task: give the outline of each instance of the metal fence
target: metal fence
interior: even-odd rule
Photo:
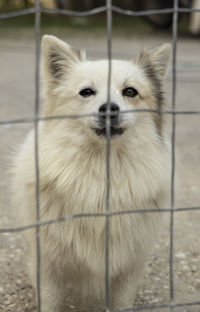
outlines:
[[[12,12],[0,14],[0,19],[5,19],[30,14],[35,14],[35,41],[36,45],[35,72],[35,115],[31,118],[4,120],[0,121],[0,125],[23,123],[30,123],[34,122],[35,132],[35,151],[36,197],[36,208],[37,222],[23,227],[7,228],[0,228],[0,233],[18,232],[34,228],[36,229],[37,251],[37,284],[38,312],[41,312],[41,287],[40,282],[41,276],[40,227],[52,224],[58,222],[69,222],[73,219],[88,217],[102,217],[106,219],[105,228],[106,233],[105,248],[106,252],[105,261],[106,274],[105,275],[105,303],[106,311],[109,312],[109,292],[109,225],[110,217],[121,214],[144,213],[152,213],[156,212],[165,213],[170,213],[170,251],[169,260],[170,282],[170,304],[148,305],[138,305],[114,312],[130,311],[157,310],[164,308],[168,308],[173,312],[175,307],[184,307],[196,305],[200,305],[200,301],[174,303],[174,276],[173,272],[174,246],[174,214],[180,212],[191,210],[200,210],[200,207],[174,208],[174,188],[175,166],[175,147],[176,125],[176,115],[196,115],[200,114],[200,110],[176,110],[176,61],[177,39],[178,17],[178,13],[187,13],[200,12],[200,9],[179,8],[178,0],[174,0],[173,8],[158,10],[137,11],[125,10],[119,7],[112,5],[112,0],[106,0],[106,5],[87,11],[80,12],[76,11],[45,8],[41,7],[40,0],[35,0],[35,5],[33,8]],[[62,14],[68,16],[92,16],[106,11],[107,17],[107,55],[109,67],[107,86],[107,99],[108,105],[107,112],[107,116],[111,115],[110,108],[110,86],[112,66],[111,62],[112,58],[112,13],[116,12],[120,14],[132,16],[145,16],[153,14],[173,14],[173,29],[172,33],[173,41],[172,66],[172,108],[169,110],[164,110],[138,109],[124,111],[121,113],[138,112],[146,112],[171,115],[172,119],[171,150],[171,207],[163,209],[139,210],[134,210],[111,212],[109,207],[110,185],[110,119],[106,118],[107,142],[106,147],[107,151],[106,156],[106,176],[107,178],[106,191],[105,213],[84,213],[72,215],[57,219],[40,221],[40,178],[38,152],[38,123],[47,120],[69,118],[85,118],[88,114],[71,115],[48,117],[40,117],[39,112],[39,107],[40,101],[39,97],[40,91],[40,31],[41,13]]]

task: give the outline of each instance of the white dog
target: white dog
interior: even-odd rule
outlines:
[[[53,36],[43,36],[43,69],[46,98],[44,109],[44,116],[87,114],[82,118],[56,119],[40,123],[39,132],[40,203],[41,221],[83,213],[98,213],[105,212],[106,192],[106,121],[108,60],[87,61],[83,53]],[[110,211],[146,210],[165,207],[165,201],[169,186],[169,152],[161,114],[145,112],[120,113],[125,110],[142,109],[162,109],[163,102],[162,81],[169,58],[170,47],[167,43],[156,48],[143,51],[135,61],[113,60],[110,92],[111,104],[110,131],[111,137],[110,172]],[[42,312],[62,312],[67,282],[83,297],[89,297],[95,300],[103,300],[105,292],[105,217],[85,217],[45,226],[40,228],[42,261],[41,270]],[[134,213],[110,217],[109,263],[110,309],[131,307],[148,252],[157,235],[160,222],[160,213]],[[19,207],[25,225],[34,223],[36,219],[34,145],[34,131],[30,131],[15,160],[15,173],[14,178],[15,204]],[[32,281],[35,287],[36,252],[34,231],[27,231],[27,237],[30,248],[28,259],[29,270]]]

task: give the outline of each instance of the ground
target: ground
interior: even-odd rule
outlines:
[[[34,75],[35,71],[34,67],[35,55],[33,33],[13,32],[2,35],[0,42],[0,66],[1,70],[0,81],[1,96],[0,101],[0,120],[5,120],[32,116],[34,111]],[[185,302],[200,301],[200,211],[190,211],[175,213],[174,234],[174,302],[181,303]],[[200,115],[185,116],[177,116],[176,133],[176,164],[175,171],[176,175],[175,202],[175,207],[189,207],[200,206],[200,168],[199,164],[200,154]],[[8,234],[0,234],[0,311],[5,312],[11,311],[24,312],[36,311],[34,300],[34,293],[25,272],[23,262],[25,251],[25,246],[21,234]],[[144,279],[138,293],[136,304],[153,305],[170,303],[169,289],[169,215],[168,213],[161,235],[153,249],[146,266]],[[176,99],[177,109],[184,110],[199,110],[200,86],[200,40],[189,38],[180,38],[178,42],[177,75],[177,94]],[[10,164],[15,147],[23,140],[32,124],[13,124],[0,126],[0,210],[0,226],[15,226],[15,215],[19,207],[14,207],[10,205],[12,195],[9,188],[10,184]],[[113,39],[113,53],[115,57],[129,59],[135,56],[143,46],[153,46],[158,43],[172,40],[169,34],[162,35],[154,35],[114,34]],[[73,35],[58,32],[57,35],[78,47],[87,47],[88,58],[99,58],[106,57],[106,36],[98,33],[98,38],[91,33],[83,34],[74,32]],[[167,108],[171,108],[172,90],[171,68],[170,68],[165,83]],[[172,312],[200,312],[200,305],[193,305],[187,307],[175,308]],[[69,311],[74,311],[75,301],[69,297],[67,303]],[[152,311],[171,312],[169,308],[152,309]],[[167,126],[171,134],[171,118],[170,115],[167,119]]]

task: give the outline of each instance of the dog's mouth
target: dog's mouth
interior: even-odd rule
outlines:
[[[110,129],[110,136],[112,137],[118,135],[122,135],[124,133],[124,129],[119,127],[115,127],[111,126]],[[94,130],[95,132],[98,136],[106,136],[106,127],[102,128],[92,128],[93,132]]]

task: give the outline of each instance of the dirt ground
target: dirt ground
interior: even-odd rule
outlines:
[[[0,81],[0,120],[33,116],[34,109],[34,41],[33,36],[11,35],[0,38],[0,66],[1,70]],[[174,301],[178,303],[200,301],[200,211],[191,211],[175,213],[174,234]],[[177,116],[176,135],[176,178],[179,171],[179,182],[175,189],[175,207],[189,207],[200,206],[200,168],[199,164],[200,154],[200,115],[191,115],[189,116]],[[23,262],[25,247],[21,234],[0,234],[0,311],[27,312],[36,311],[33,291],[25,272]],[[154,247],[146,266],[144,280],[137,296],[137,304],[151,305],[166,304],[170,302],[169,292],[169,216],[168,214],[160,238]],[[177,108],[181,110],[200,109],[200,40],[180,38],[178,42],[177,91]],[[28,124],[13,124],[0,126],[0,226],[15,226],[15,217],[18,207],[11,207],[10,200],[11,196],[9,188],[10,180],[10,162],[15,147],[22,141],[32,125]],[[153,46],[158,43],[172,40],[169,36],[121,36],[114,35],[113,40],[113,55],[118,58],[133,58],[143,46]],[[87,48],[89,58],[101,58],[106,56],[106,37],[100,34],[97,38],[89,34],[83,37],[79,34],[71,36],[61,34],[62,38],[75,46]],[[170,108],[172,96],[171,73],[170,68],[166,81],[166,94],[167,108]],[[172,312],[200,312],[200,305],[192,305],[187,307],[174,308]],[[76,302],[70,296],[67,300],[68,311],[74,311]],[[170,312],[169,308],[155,308],[151,311]],[[167,125],[170,135],[171,127],[171,120],[168,116]]]

